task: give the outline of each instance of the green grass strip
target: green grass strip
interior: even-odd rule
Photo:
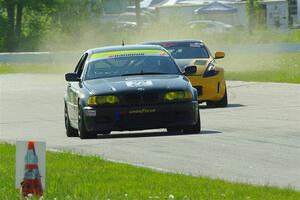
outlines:
[[[277,70],[273,71],[258,71],[260,72],[255,71],[237,72],[226,72],[226,80],[230,80],[247,81],[266,82],[270,82],[287,83],[300,83],[300,75],[299,71],[298,71]]]
[[[277,53],[273,54],[267,53],[261,54],[239,54],[241,55],[230,54],[224,59],[217,60],[218,64],[224,67],[226,80],[254,81],[257,82],[269,82],[292,83],[300,83],[300,53]]]
[[[248,184],[234,183],[221,180],[183,175],[170,173],[165,173],[139,167],[136,167],[124,164],[109,162],[95,156],[85,156],[68,153],[62,153],[46,152],[46,192],[44,198],[53,200],[82,199],[90,200],[95,199],[111,200],[120,199],[133,199],[137,200],[144,199],[168,199],[172,195],[176,199],[204,199],[219,200],[223,199],[242,200],[275,200],[296,200],[300,199],[300,192],[288,188],[283,189],[267,186],[256,186]],[[0,200],[10,200],[19,198],[19,192],[15,188],[15,146],[7,144],[0,143]]]
[[[26,73],[24,74],[60,74],[63,76],[64,73],[70,72],[74,71],[74,67],[69,64],[64,64],[66,65],[61,64],[57,65],[58,64],[0,64],[0,75],[3,74]]]

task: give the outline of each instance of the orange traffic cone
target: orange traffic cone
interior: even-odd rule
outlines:
[[[34,146],[34,142],[30,141],[29,140],[28,145],[27,152],[25,156],[25,171],[23,180],[21,184],[22,186],[22,197],[26,197],[30,194],[34,196],[41,197],[43,194],[43,190],[41,180],[41,176],[39,172],[38,165],[38,158],[36,154]]]

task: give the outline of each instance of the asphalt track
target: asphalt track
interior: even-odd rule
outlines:
[[[227,82],[229,97],[229,106],[225,108],[209,109],[201,105],[202,134],[181,135],[167,134],[164,129],[133,132],[115,132],[108,136],[99,136],[98,139],[82,140],[78,138],[66,138],[63,120],[63,97],[66,86],[63,76],[53,75],[34,75],[14,74],[14,75],[0,75],[0,140],[11,142],[30,139],[47,141],[47,149],[70,150],[85,154],[96,154],[108,159],[168,171],[219,178],[233,181],[251,183],[262,185],[273,185],[283,187],[290,187],[300,190],[300,84],[257,83],[253,82]]]

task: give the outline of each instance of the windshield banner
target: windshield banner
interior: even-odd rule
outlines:
[[[142,56],[148,55],[146,56],[168,56],[168,55],[165,51],[161,50],[125,50],[127,51],[122,51],[104,52],[96,53],[91,56],[91,60],[102,59],[106,59],[124,57]]]

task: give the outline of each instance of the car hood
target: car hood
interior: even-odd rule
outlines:
[[[193,63],[193,59],[175,59],[175,61],[178,66],[181,70],[184,70],[185,67],[191,65]]]
[[[175,61],[181,70],[183,71],[186,66],[189,66],[193,65],[197,66],[197,70],[196,75],[202,75],[206,69],[208,64],[211,60],[212,59],[206,59],[200,58],[202,59],[198,58],[200,59],[175,59]]]
[[[118,92],[130,92],[140,90],[148,91],[151,90],[185,90],[189,88],[189,80],[185,77],[181,75],[137,75],[139,76],[134,76],[114,77],[89,80],[84,81],[85,87],[94,95],[102,94],[106,94]]]

